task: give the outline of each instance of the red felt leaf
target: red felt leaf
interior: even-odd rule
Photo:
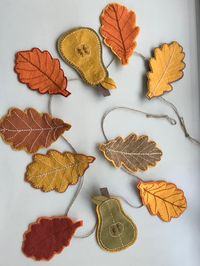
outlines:
[[[53,94],[60,94],[64,96],[70,95],[70,92],[67,91],[67,79],[64,75],[64,73],[60,66],[60,63],[58,59],[54,59],[48,51],[42,51],[38,48],[34,48],[29,51],[21,51],[16,54],[15,70],[18,75],[19,81],[28,85],[30,89],[34,90],[38,90],[42,94],[46,93]]]
[[[69,246],[71,240],[77,228],[83,225],[83,221],[73,222],[69,217],[65,216],[60,216],[58,217],[42,217],[38,219],[35,223],[30,224],[28,230],[25,232],[24,237],[22,248],[23,253],[27,256],[35,260],[49,260],[55,255],[61,253],[64,248],[65,247]]]

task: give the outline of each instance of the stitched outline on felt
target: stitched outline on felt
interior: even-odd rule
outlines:
[[[78,71],[79,74],[84,81],[92,86],[96,86],[101,84],[109,75],[108,76],[108,71],[104,64],[102,56],[103,55],[102,50],[101,41],[96,31],[91,28],[87,27],[79,27],[75,29],[72,29],[74,30],[64,32],[58,39],[57,44],[57,48],[60,55],[65,62],[66,62]],[[62,51],[62,42],[67,36],[77,33],[75,32],[82,29],[86,29],[85,30],[91,31],[95,34],[98,41],[99,51],[100,60],[103,68],[104,68],[105,72],[105,77],[102,81],[97,84],[92,83],[87,80],[84,76],[83,71],[66,58]]]
[[[18,129],[14,130],[15,131],[21,132],[24,131],[31,131],[29,132],[38,131],[42,131],[55,129],[62,128],[64,124],[68,125],[67,127],[68,128],[64,130],[67,131],[71,128],[71,125],[65,122],[61,119],[53,116],[50,114],[46,112],[41,112],[34,108],[29,107],[25,109],[24,110],[16,107],[11,107],[5,115],[1,118],[0,119],[0,123],[4,121],[4,119],[6,119],[10,117],[13,110],[16,109],[17,109],[23,112],[27,115],[28,111],[34,109],[42,118],[43,116],[48,125],[48,121],[46,119],[46,115],[48,115],[51,120],[56,119],[62,120],[63,121],[63,125],[58,126],[54,127],[47,128],[37,129],[23,130],[18,131]],[[9,140],[6,140],[6,139],[2,132],[4,131],[2,130],[0,130],[0,135],[2,139],[6,144],[10,145],[11,149],[15,151],[24,151],[28,153],[29,154],[33,153],[29,151],[25,145],[20,148],[16,147],[13,146],[13,141],[10,141],[11,137]],[[64,132],[56,139],[57,140],[52,139],[50,144],[48,147],[41,145],[39,149],[37,150],[39,150],[43,148],[49,148],[53,143],[57,141],[58,138],[62,136]],[[35,119],[34,119],[31,114],[31,117],[34,121],[35,123]],[[20,117],[19,117],[23,122],[24,123],[23,119]],[[45,143],[47,142],[47,138],[46,137]],[[54,139],[55,137],[55,130],[54,132]],[[12,139],[14,137],[13,135]],[[36,153],[35,151],[34,153]]]
[[[98,220],[99,221],[100,220],[102,221],[102,225],[98,222],[97,227],[96,235],[97,239],[97,241],[102,248],[110,252],[115,252],[123,250],[128,248],[136,242],[138,233],[137,227],[136,225],[128,215],[126,214],[125,213],[121,205],[120,201],[114,198],[109,198],[108,200],[104,201],[99,205],[96,208],[96,209]],[[111,249],[107,247],[106,248],[100,239],[101,233],[98,232],[101,232],[101,226],[102,228],[103,222],[103,220],[99,210],[101,205],[106,204],[111,200],[113,200],[117,203],[120,210],[123,214],[126,219],[130,223],[131,220],[131,225],[134,231],[135,235],[134,234],[134,239],[121,248],[115,248]],[[98,235],[100,234],[100,236]]]
[[[150,138],[149,137],[148,135],[138,135],[134,133],[130,133],[127,137],[124,138],[120,136],[114,139],[110,140],[109,140],[105,143],[104,144],[100,144],[99,147],[100,151],[102,151],[104,156],[107,160],[113,164],[114,168],[118,169],[121,168],[127,169],[128,172],[133,173],[141,172],[145,172],[152,168],[156,167],[158,163],[162,160],[163,154],[163,153],[159,144]],[[127,166],[122,160],[121,162],[121,166],[117,167],[115,161],[107,156],[106,152],[102,150],[101,149],[101,145],[106,145],[110,142],[112,141],[114,146],[115,143],[116,145],[116,142],[119,137],[122,138],[123,142],[129,137],[131,136],[129,135],[134,135],[136,136],[136,140],[134,141],[138,141],[143,138],[147,137],[147,141],[148,143],[151,142],[155,144],[155,148],[159,149],[161,153],[161,155],[160,160],[156,161],[155,161],[153,165],[147,165],[145,170],[137,169],[134,171]],[[113,151],[113,153],[120,153],[124,154],[124,152],[120,151],[113,150],[110,148],[106,148],[106,150]],[[140,154],[142,154],[141,152]]]

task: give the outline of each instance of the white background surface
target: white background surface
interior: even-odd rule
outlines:
[[[120,135],[125,137],[132,132],[139,134],[147,134],[161,146],[164,155],[162,160],[157,167],[139,175],[146,180],[164,180],[176,183],[178,187],[184,190],[188,203],[188,209],[180,219],[175,219],[169,223],[165,223],[149,214],[146,208],[133,209],[123,203],[124,210],[133,218],[138,227],[139,233],[137,243],[127,250],[117,253],[107,253],[100,249],[95,240],[95,235],[83,240],[73,239],[70,247],[65,249],[61,254],[54,257],[48,264],[52,266],[62,266],[66,265],[75,266],[81,265],[96,266],[108,265],[145,266],[189,266],[200,266],[200,203],[199,199],[200,187],[200,179],[199,175],[200,165],[199,147],[189,142],[183,135],[179,125],[173,127],[165,121],[161,120],[147,119],[141,115],[122,111],[113,112],[106,122],[106,130],[109,138],[114,138]],[[97,145],[104,141],[100,127],[100,120],[104,112],[115,105],[124,105],[155,113],[166,113],[175,117],[172,111],[157,100],[148,101],[143,97],[146,89],[143,77],[145,70],[143,62],[136,54],[125,68],[114,62],[109,70],[110,76],[118,83],[118,89],[109,97],[105,98],[100,95],[80,81],[69,82],[70,97],[54,96],[53,101],[53,115],[59,117],[72,124],[72,130],[64,134],[80,153],[96,156],[96,160],[87,172],[84,187],[70,214],[73,219],[83,219],[85,226],[79,230],[80,234],[88,231],[95,222],[96,216],[94,207],[90,202],[90,196],[99,193],[99,187],[107,186],[111,194],[122,195],[134,203],[138,203],[137,194],[135,189],[134,178],[121,171],[116,169],[104,159],[97,149]],[[20,50],[26,50],[36,47],[47,50],[55,57],[59,57],[55,47],[56,41],[62,32],[78,26],[89,26],[99,31],[99,16],[102,10],[109,1],[101,0],[49,0],[0,0],[0,116],[5,115],[10,107],[15,106],[21,108],[33,107],[43,112],[47,111],[48,95],[42,95],[29,89],[17,81],[17,77],[13,70],[15,53]],[[141,28],[137,50],[149,58],[151,49],[158,46],[162,43],[176,40],[182,44],[186,53],[186,61],[185,77],[174,85],[174,91],[164,97],[169,100],[174,102],[184,117],[189,130],[195,137],[200,138],[198,72],[195,0],[127,0],[121,2],[137,12],[137,23]],[[47,265],[47,262],[36,262],[25,257],[21,252],[22,236],[29,223],[34,222],[39,216],[63,215],[68,203],[76,188],[71,186],[65,193],[61,194],[55,192],[43,193],[39,190],[33,189],[29,184],[24,182],[24,175],[26,167],[31,161],[31,156],[22,151],[14,151],[0,139],[0,266],[18,266]],[[61,61],[62,68],[68,78],[77,77],[76,72]],[[50,147],[62,151],[70,150],[66,144],[60,139]],[[105,64],[110,61],[111,53],[104,45],[103,55]],[[39,151],[45,153],[46,149]]]

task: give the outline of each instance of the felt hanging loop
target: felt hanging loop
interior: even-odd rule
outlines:
[[[110,195],[107,188],[105,186],[104,188],[100,188],[100,193],[101,191],[102,196],[104,196],[108,198],[110,198]]]

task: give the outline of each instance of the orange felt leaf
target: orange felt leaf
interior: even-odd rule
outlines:
[[[136,26],[136,16],[135,12],[129,10],[124,6],[116,3],[112,3],[107,6],[103,11],[100,18],[101,20],[101,27],[100,32],[104,39],[105,44],[113,51],[120,60],[123,65],[127,64],[130,57],[133,53],[137,45],[136,41],[136,37],[138,36],[140,28]]]
[[[175,184],[171,183],[168,183],[164,181],[158,181],[156,182],[139,182],[138,186],[137,186],[140,191],[140,195],[142,199],[143,204],[146,205],[151,214],[159,216],[163,221],[168,222],[173,218],[177,218],[185,211],[187,207],[187,203],[186,199],[182,190],[177,188]]]
[[[33,153],[42,147],[49,147],[52,143],[58,139],[58,137],[64,133],[64,131],[71,129],[71,125],[67,124],[62,120],[57,118],[52,118],[49,114],[45,113],[41,114],[34,109],[30,108],[24,111],[17,108],[12,108],[5,117],[0,120],[0,134],[7,143],[11,145],[15,149],[19,150],[23,149],[28,152]]]
[[[16,54],[15,70],[18,75],[20,82],[27,84],[29,88],[33,90],[38,90],[42,94],[46,93],[53,94],[61,94],[64,96],[70,95],[70,92],[67,91],[67,79],[64,75],[64,73],[60,66],[60,63],[58,59],[54,59],[48,51],[42,51],[38,48],[34,48],[29,51],[21,51]]]
[[[59,216],[57,217],[41,217],[35,222],[29,225],[29,229],[25,232],[23,241],[22,250],[26,256],[38,261],[41,260],[49,260],[55,255],[61,253],[63,249],[69,245],[72,238],[76,230],[83,225],[83,221],[73,222],[69,217],[65,216]]]

